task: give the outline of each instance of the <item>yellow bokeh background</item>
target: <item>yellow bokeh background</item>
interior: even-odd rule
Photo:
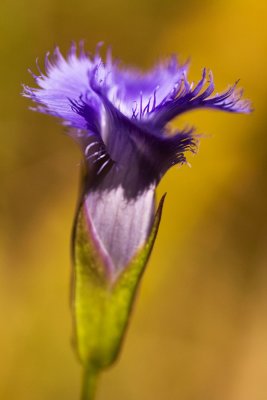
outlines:
[[[11,400],[73,400],[79,398],[81,371],[71,348],[71,319],[68,299],[70,271],[69,240],[78,186],[80,153],[54,118],[32,113],[27,108],[31,103],[20,96],[22,82],[33,83],[26,69],[34,66],[37,55],[42,60],[45,53],[57,44],[66,52],[72,40],[86,39],[86,46],[93,51],[97,42],[102,40],[112,46],[114,54],[126,63],[147,68],[162,57],[174,53],[180,54],[182,60],[191,58],[190,79],[200,79],[202,66],[212,68],[218,91],[240,78],[246,97],[251,98],[255,109],[252,115],[236,115],[204,110],[188,113],[173,123],[177,126],[194,125],[204,134],[197,156],[190,156],[191,167],[173,168],[164,178],[158,189],[158,196],[168,191],[160,231],[142,285],[122,353],[116,365],[104,374],[99,387],[98,400],[267,400],[267,139],[266,135],[267,3],[263,0],[186,0],[137,0],[133,1],[83,0],[0,0],[1,91],[0,124],[1,137],[0,156],[1,195],[0,200],[0,321],[0,399]]]

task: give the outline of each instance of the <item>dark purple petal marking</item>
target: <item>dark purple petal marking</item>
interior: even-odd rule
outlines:
[[[79,116],[82,117],[85,125],[85,129],[92,133],[101,136],[101,129],[100,124],[101,116],[99,110],[99,106],[94,98],[87,97],[83,98],[81,94],[78,100],[74,100],[70,98],[69,100],[72,111]]]
[[[186,130],[175,134],[171,136],[160,134],[150,126],[126,117],[117,109],[112,104],[103,93],[103,88],[94,84],[94,89],[100,98],[105,110],[103,113],[106,127],[104,135],[102,132],[102,139],[111,158],[116,164],[116,168],[130,170],[127,179],[123,181],[126,194],[133,196],[152,184],[157,184],[166,171],[173,165],[186,162],[185,153],[187,151],[195,152],[197,141],[193,129]],[[130,167],[129,158],[134,163]],[[122,184],[121,178],[119,178],[118,183]],[[131,154],[135,155],[134,159],[131,158]]]

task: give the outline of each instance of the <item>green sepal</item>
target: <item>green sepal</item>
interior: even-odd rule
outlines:
[[[89,365],[97,370],[105,368],[111,365],[118,355],[131,312],[132,307],[136,292],[157,235],[165,196],[163,196],[159,204],[158,208],[150,234],[146,243],[116,279],[109,279],[106,266],[93,240],[93,235],[89,232],[83,207],[80,208],[75,225],[73,246],[74,268],[73,296],[72,300],[75,337],[75,347],[81,362],[85,367]]]

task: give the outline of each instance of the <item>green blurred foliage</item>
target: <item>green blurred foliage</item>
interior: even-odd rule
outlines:
[[[41,58],[58,43],[65,52],[72,40],[86,39],[87,48],[93,50],[97,42],[104,40],[124,62],[146,68],[161,57],[174,52],[181,54],[183,60],[190,56],[192,61],[191,78],[197,80],[204,65],[213,70],[219,91],[239,77],[256,110],[249,117],[209,111],[197,111],[186,115],[173,123],[182,127],[187,121],[197,126],[203,137],[198,155],[190,159],[193,168],[173,168],[159,186],[159,194],[168,191],[160,232],[142,286],[126,341],[118,364],[102,378],[98,400],[110,399],[145,400],[152,399],[215,400],[265,400],[267,396],[267,278],[266,268],[267,254],[266,172],[267,160],[265,71],[267,66],[266,2],[246,0],[209,1],[137,0],[132,2],[119,0],[77,1],[2,0],[0,4],[0,75],[1,83],[0,128],[1,132],[0,163],[1,194],[0,201],[1,224],[0,235],[0,313],[1,319],[0,342],[0,398],[11,400],[78,399],[81,371],[70,348],[71,320],[68,302],[70,266],[68,245],[78,186],[79,151],[52,117],[34,114],[26,109],[31,104],[20,96],[22,82],[32,82],[26,68],[34,69],[36,55]]]

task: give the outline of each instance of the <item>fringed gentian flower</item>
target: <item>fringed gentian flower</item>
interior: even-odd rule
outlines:
[[[184,112],[198,108],[209,108],[238,113],[250,113],[250,103],[242,99],[242,91],[236,89],[236,83],[223,93],[214,95],[214,84],[212,74],[204,69],[200,81],[195,85],[187,79],[188,64],[180,65],[174,56],[146,73],[130,68],[122,68],[113,60],[109,51],[104,62],[97,51],[95,56],[89,56],[81,46],[79,53],[73,44],[67,57],[63,57],[57,47],[53,57],[46,56],[44,74],[39,70],[40,76],[33,75],[39,88],[24,87],[24,95],[39,104],[35,110],[61,118],[68,127],[70,136],[81,146],[84,162],[84,173],[73,237],[74,275],[74,299],[73,303],[76,343],[79,357],[85,368],[83,399],[93,398],[93,375],[99,370],[111,364],[116,357],[128,319],[136,289],[154,242],[160,220],[162,201],[155,213],[155,188],[166,171],[175,164],[186,163],[185,152],[196,150],[197,139],[192,129],[170,132],[167,123]]]

